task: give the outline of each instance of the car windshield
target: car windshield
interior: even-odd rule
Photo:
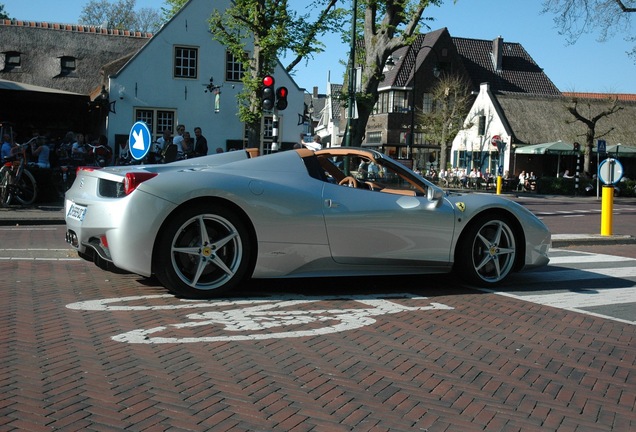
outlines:
[[[321,166],[324,170],[328,180],[333,183],[341,184],[346,177],[353,177],[356,181],[356,187],[366,189],[396,193],[404,192],[405,194],[426,195],[426,186],[423,182],[416,179],[406,171],[390,160],[382,158],[374,158],[371,153],[355,152],[351,154],[325,153],[318,155]]]

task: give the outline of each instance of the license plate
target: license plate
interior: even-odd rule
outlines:
[[[72,204],[69,209],[68,213],[67,214],[67,218],[73,219],[82,222],[84,219],[87,211],[86,207],[75,204]]]

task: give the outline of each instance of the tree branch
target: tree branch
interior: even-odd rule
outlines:
[[[615,0],[616,3],[620,9],[624,12],[629,13],[636,12],[636,8],[632,7],[626,7],[622,0]]]
[[[297,55],[288,65],[285,69],[288,73],[305,57],[305,52],[309,50],[311,44],[314,40],[316,35],[320,29],[322,23],[329,13],[335,6],[338,0],[330,0],[329,2],[323,10],[317,20],[312,24],[310,28],[305,35],[301,44],[297,51],[299,51]]]

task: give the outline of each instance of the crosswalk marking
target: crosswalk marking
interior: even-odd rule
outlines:
[[[636,266],[636,260],[632,258],[614,256],[604,255],[599,255],[591,254],[589,255],[582,255],[560,256],[550,258],[550,265],[561,264],[593,263],[606,262],[618,262],[633,261]]]
[[[552,249],[549,267],[512,275],[509,284],[498,290],[482,290],[492,293],[529,302],[590,315],[629,324],[636,325],[636,259],[617,256]],[[611,309],[618,309],[629,312],[622,316]],[[566,282],[577,282],[574,287]],[[613,264],[606,267],[599,267],[605,264]]]
[[[566,309],[588,307],[613,304],[636,303],[636,291],[633,286],[629,288],[597,289],[578,292],[557,293],[553,294],[531,295],[523,296],[524,300],[536,303],[543,304]]]

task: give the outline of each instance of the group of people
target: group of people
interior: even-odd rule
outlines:
[[[437,182],[438,181],[448,185],[457,185],[464,188],[477,187],[481,184],[485,183],[486,187],[490,187],[493,183],[495,178],[488,168],[483,174],[476,167],[469,171],[465,168],[456,167],[450,170],[440,170],[439,174],[434,170],[430,174],[430,178]]]
[[[518,177],[518,183],[517,190],[528,191],[534,191],[536,188],[536,177],[534,172],[526,173],[526,171],[522,170]]]
[[[112,157],[112,151],[107,142],[107,138],[103,135],[95,138],[90,147],[86,142],[84,134],[69,131],[61,141],[57,143],[53,142],[49,136],[41,135],[36,131],[31,139],[27,141],[29,145],[24,148],[17,144],[10,134],[5,133],[2,138],[1,159],[3,160],[14,157],[23,149],[30,165],[42,168],[49,168],[66,163],[72,163],[81,164],[94,162],[96,157],[104,158],[104,163],[108,163]]]
[[[173,138],[170,129],[164,130],[161,137],[157,141],[159,152],[165,155],[168,151],[170,145],[174,145],[176,150],[176,159],[180,159],[204,156],[208,154],[208,146],[207,139],[202,134],[202,129],[198,126],[194,128],[194,139],[186,129],[185,124],[179,124],[176,129],[176,134]]]

